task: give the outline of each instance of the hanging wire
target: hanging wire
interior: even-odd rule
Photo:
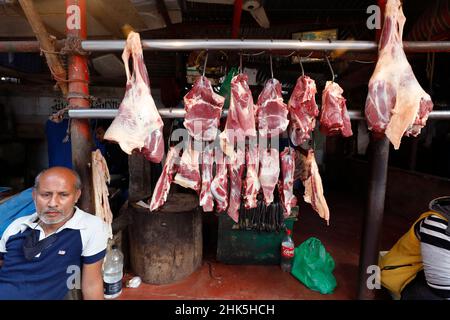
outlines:
[[[304,74],[304,70],[302,62],[302,58],[299,54],[297,57],[299,58],[299,63],[301,68],[302,74],[302,76],[306,75]]]
[[[203,72],[202,76],[205,77],[206,69],[207,62],[208,58],[208,50],[206,50],[206,54],[203,68]]]
[[[256,56],[261,55],[265,53],[265,51],[259,51],[261,52],[250,54],[252,53],[242,53],[243,56]]]
[[[270,54],[270,66],[271,76],[272,80],[274,78],[273,71],[272,55],[273,54]]]
[[[325,55],[326,60],[331,71],[332,75],[332,82],[334,82],[335,76],[335,74],[332,67],[328,57],[328,55]]]
[[[352,60],[350,61],[364,64],[372,64],[376,62],[377,61],[368,61],[356,60]]]
[[[242,50],[239,54],[240,58],[239,73],[243,73],[243,57]]]

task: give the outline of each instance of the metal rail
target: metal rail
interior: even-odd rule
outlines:
[[[89,118],[110,119],[115,117],[118,113],[118,109],[77,109],[75,110],[69,110],[69,117],[76,119]],[[162,108],[158,110],[162,118],[183,118],[185,114],[185,110],[178,108],[174,109]],[[429,115],[428,119],[439,120],[443,120],[450,119],[450,110],[446,111],[438,110],[440,111],[432,111]],[[360,111],[350,110],[349,113],[351,120],[364,120],[365,118],[363,114]],[[222,110],[222,117],[227,115],[228,110]]]
[[[350,41],[346,40],[318,41],[280,40],[266,40],[258,39],[238,40],[216,39],[207,40],[191,39],[166,39],[160,40],[157,39],[153,40],[142,40],[142,45],[145,50],[174,51],[185,51],[202,49],[217,50],[275,50],[310,51],[323,51],[342,50],[363,52],[376,51],[379,45],[374,41]],[[405,52],[450,52],[450,41],[404,41],[403,44]],[[84,40],[82,43],[82,48],[87,51],[97,51],[101,52],[122,51],[126,40]],[[40,52],[40,46],[38,41],[0,41],[0,52]],[[64,40],[59,40],[56,47],[62,47],[64,44]]]

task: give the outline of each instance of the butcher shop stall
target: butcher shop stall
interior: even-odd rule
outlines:
[[[62,166],[77,170],[82,180],[82,194],[76,206],[103,219],[109,231],[108,250],[115,247],[123,253],[122,291],[114,299],[339,300],[389,300],[395,298],[376,278],[379,256],[389,250],[436,197],[450,196],[450,1],[350,0],[282,0],[114,0],[21,0],[0,2],[0,233],[16,218],[35,212],[31,191],[37,174],[47,167]],[[74,290],[72,299],[81,299],[79,290]]]

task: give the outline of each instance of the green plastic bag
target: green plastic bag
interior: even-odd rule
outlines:
[[[226,76],[221,86],[218,94],[226,98],[223,107],[223,109],[227,109],[229,108],[229,104],[231,91],[231,81],[234,76],[238,74],[238,70],[236,67],[232,67],[231,69]]]
[[[334,260],[328,252],[326,252],[325,248],[319,239],[311,237],[295,248],[293,265],[290,273],[311,290],[318,291],[322,294],[329,294],[333,292],[337,284],[335,278],[332,273],[335,267],[335,263]]]

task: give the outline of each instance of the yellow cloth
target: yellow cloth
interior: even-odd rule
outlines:
[[[420,242],[415,233],[415,225],[421,220],[431,215],[435,215],[447,220],[441,215],[433,211],[429,211],[424,213],[416,220],[412,226],[397,242],[391,249],[391,250],[379,259],[379,266],[381,270],[381,284],[391,292],[396,298],[400,298],[401,293],[405,286],[413,280],[418,272],[423,269],[422,259],[420,246]]]

